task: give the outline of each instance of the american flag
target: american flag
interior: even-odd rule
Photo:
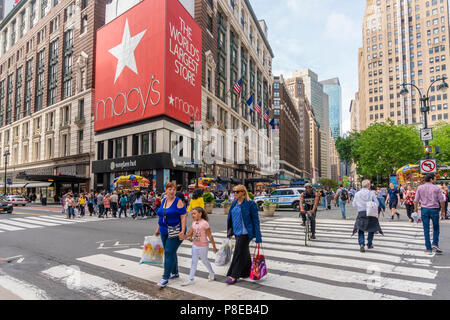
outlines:
[[[261,110],[262,106],[260,105],[263,103],[259,102],[258,101],[257,107],[256,105],[255,109],[260,116],[261,114]]]
[[[242,78],[233,86],[235,87],[233,87],[235,91],[238,95],[239,97],[241,93],[242,84],[243,80]]]
[[[264,114],[263,118],[267,123],[269,120],[269,110],[267,110]]]

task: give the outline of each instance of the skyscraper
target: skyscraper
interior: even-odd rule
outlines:
[[[343,134],[341,130],[342,126],[342,92],[339,80],[339,78],[335,78],[326,80],[320,82],[323,86],[323,91],[328,95],[329,99],[329,120],[332,137],[336,140],[336,139]]]
[[[424,117],[420,111],[420,96],[416,90],[410,89],[408,95],[404,96],[399,95],[402,83],[412,83],[419,87],[425,95],[429,86],[434,80],[441,79],[444,75],[448,77],[446,65],[449,54],[449,13],[447,0],[367,0],[363,28],[363,47],[359,51],[359,103],[360,129],[363,130],[376,122],[384,122],[389,119],[398,124],[406,124],[421,125]],[[438,91],[438,82],[430,90],[430,113],[428,117],[429,123],[433,124],[441,120],[448,121],[449,115],[447,93]]]
[[[302,79],[305,87],[305,93],[306,97],[310,102],[313,111],[320,127],[319,129],[320,135],[320,177],[331,177],[331,167],[329,161],[329,137],[330,139],[329,130],[329,100],[328,95],[324,92],[323,85],[318,80],[318,75],[309,69],[294,72],[293,77],[297,77]]]

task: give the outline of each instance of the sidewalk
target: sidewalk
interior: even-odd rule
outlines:
[[[8,290],[1,286],[0,287],[0,300],[22,300],[20,297],[14,294]]]

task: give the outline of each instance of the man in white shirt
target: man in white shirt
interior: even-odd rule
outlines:
[[[378,218],[371,216],[367,216],[367,202],[373,202],[378,207],[378,200],[374,192],[370,190],[371,185],[370,180],[364,180],[362,183],[362,189],[356,193],[353,202],[353,207],[356,207],[358,211],[358,216],[355,222],[353,233],[353,235],[358,231],[358,240],[360,247],[360,252],[365,253],[365,232],[369,232],[368,233],[367,245],[368,249],[373,249],[373,240],[375,232],[383,233],[379,224]]]

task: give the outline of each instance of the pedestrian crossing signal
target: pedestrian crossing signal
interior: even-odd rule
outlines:
[[[433,146],[425,146],[425,153],[429,154],[432,153],[433,153]]]

